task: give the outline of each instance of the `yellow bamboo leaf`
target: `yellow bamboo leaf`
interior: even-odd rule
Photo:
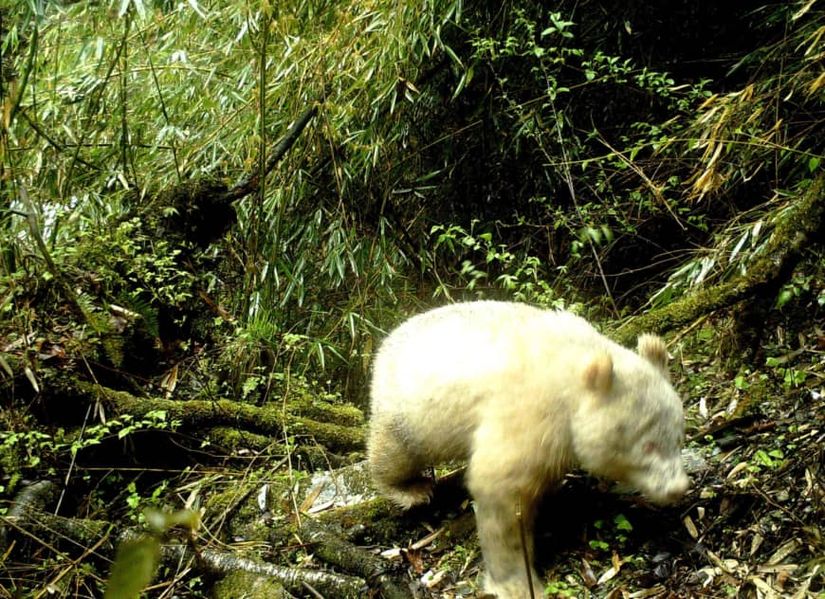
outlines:
[[[713,94],[705,100],[699,107],[699,110],[703,110],[710,107],[713,103],[715,103],[718,98],[718,94]]]
[[[807,93],[809,96],[815,93],[825,85],[825,70],[819,74],[819,76],[810,83],[808,87]]]
[[[809,0],[791,17],[794,22],[806,14],[817,0]]]
[[[821,46],[820,41],[824,34],[825,36],[825,25],[818,28],[801,43],[796,49],[798,49],[807,44],[807,48],[804,53],[807,58],[813,52],[819,53]]]

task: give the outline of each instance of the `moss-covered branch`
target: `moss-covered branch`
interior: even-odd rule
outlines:
[[[164,411],[170,420],[178,420],[183,428],[202,431],[219,427],[228,427],[268,436],[274,440],[282,440],[286,436],[307,438],[333,452],[342,454],[364,448],[363,412],[353,406],[333,404],[304,398],[282,403],[274,402],[259,406],[225,399],[209,400],[178,400],[154,397],[138,397],[128,392],[115,390],[93,383],[79,380],[73,375],[55,371],[44,379],[42,394],[47,403],[75,416],[85,412],[77,406],[99,401],[108,414],[129,414],[137,418],[144,418],[149,412]]]
[[[165,411],[170,419],[179,419],[185,428],[203,429],[219,425],[232,426],[280,438],[287,434],[310,437],[320,444],[334,451],[345,452],[362,448],[364,444],[364,434],[361,427],[335,424],[313,419],[283,410],[277,403],[258,406],[224,399],[212,401],[198,400],[180,401],[158,398],[139,398],[126,392],[116,391],[88,383],[81,383],[78,388],[84,391],[88,398],[97,399],[119,414],[127,413],[139,418],[153,411]]]
[[[197,570],[220,576],[245,573],[280,583],[283,587],[296,594],[305,593],[309,587],[326,597],[353,598],[364,596],[367,584],[363,578],[325,571],[281,566],[244,556],[234,551],[222,551],[207,547],[199,548],[179,543],[166,543],[160,546],[160,560],[168,564],[178,564],[185,561],[195,564]],[[113,533],[115,526],[106,521],[56,516],[27,506],[17,516],[0,519],[12,536],[28,539],[36,539],[47,546],[54,546],[60,542],[72,548],[71,554],[79,552],[87,557],[91,555],[109,559],[114,552]],[[137,538],[144,533],[134,528],[125,528],[118,537],[119,543]],[[14,551],[14,545],[6,551]]]
[[[404,599],[411,598],[412,594],[406,586],[399,583],[389,572],[389,563],[369,552],[364,550],[334,534],[311,519],[305,519],[302,530],[306,536],[306,540],[313,544],[314,553],[325,562],[337,566],[364,578],[379,588],[383,597],[387,599]]]
[[[207,548],[199,550],[196,554],[190,547],[180,544],[163,545],[161,553],[163,562],[178,563],[185,561],[193,561],[199,565],[199,570],[219,575],[228,575],[238,572],[242,572],[273,579],[295,594],[305,594],[309,588],[329,598],[355,598],[365,596],[367,585],[363,579],[336,573],[318,570],[311,570],[281,566],[244,557],[232,551],[223,551]]]
[[[820,176],[779,219],[765,249],[744,274],[717,285],[697,290],[668,305],[625,322],[610,334],[617,342],[630,345],[641,332],[663,333],[685,325],[704,315],[719,309],[729,307],[772,286],[789,274],[810,242],[815,241],[822,228],[825,205],[823,201],[823,188],[825,184],[825,177]]]

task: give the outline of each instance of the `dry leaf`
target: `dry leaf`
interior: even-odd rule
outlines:
[[[597,584],[597,580],[590,564],[584,559],[582,559],[582,567],[581,576],[584,583],[588,588],[591,588]]]
[[[1,368],[7,373],[9,377],[13,377],[14,376],[13,371],[1,354],[0,357],[0,368]]]
[[[176,387],[178,380],[178,366],[177,364],[164,374],[160,382],[160,386],[165,389],[167,398],[172,395]]]
[[[693,539],[698,539],[699,535],[698,531],[690,516],[684,516],[683,523],[688,532]]]
[[[815,4],[816,0],[808,0],[791,18],[794,22],[806,14],[811,8]]]
[[[726,478],[731,479],[737,475],[740,472],[748,467],[748,462],[741,462],[734,466],[731,470],[727,475]]]
[[[396,560],[402,558],[402,550],[399,548],[391,548],[380,553],[380,556],[385,559],[392,560]]]
[[[322,482],[314,487],[309,491],[299,507],[299,511],[302,513],[308,513],[314,502],[318,497],[326,486],[326,482]]]
[[[769,565],[776,565],[782,562],[787,557],[798,549],[801,544],[799,540],[795,539],[791,539],[778,548],[770,558],[765,562]]]
[[[443,570],[433,573],[431,569],[421,577],[421,583],[428,589],[432,589],[440,585],[446,574],[446,571]]]
[[[409,563],[413,571],[417,574],[421,574],[425,568],[422,556],[421,551],[411,550],[404,550],[402,553],[407,562]]]
[[[33,388],[36,393],[40,393],[40,388],[36,377],[32,369],[28,366],[24,366],[24,373],[26,377],[29,381]]]
[[[755,586],[757,590],[762,592],[762,596],[766,599],[774,599],[778,596],[774,589],[764,580],[758,577],[752,576],[748,580]]]
[[[597,580],[597,585],[601,585],[615,577],[618,573],[618,570],[614,566],[610,566]]]

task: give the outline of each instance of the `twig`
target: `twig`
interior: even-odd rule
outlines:
[[[520,501],[517,509],[516,516],[519,530],[522,552],[530,597],[530,599],[535,599],[532,576],[532,568],[531,559],[527,547],[526,533],[523,518],[523,513],[521,503]]]
[[[580,220],[584,221],[582,215],[578,202],[577,195],[574,188],[569,165],[569,161],[567,153],[559,124],[559,115],[557,111],[552,97],[549,97],[550,104],[556,119],[556,127],[557,135],[563,159],[563,176],[568,188],[572,202]],[[615,314],[617,317],[620,313],[607,280],[594,242],[589,234],[586,237],[603,285],[607,296]],[[544,154],[549,158],[549,154],[543,146],[541,148]]]
[[[673,218],[676,223],[683,231],[687,229],[685,226],[674,212],[669,204],[662,194],[660,188],[646,175],[642,169],[628,158],[621,152],[610,145],[604,137],[599,132],[599,141],[604,145],[627,166],[635,172],[647,186],[659,202],[663,205]]]

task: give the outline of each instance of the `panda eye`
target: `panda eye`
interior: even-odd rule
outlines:
[[[643,453],[648,455],[655,452],[658,452],[659,448],[657,444],[651,441],[648,441],[643,444],[642,449]]]

